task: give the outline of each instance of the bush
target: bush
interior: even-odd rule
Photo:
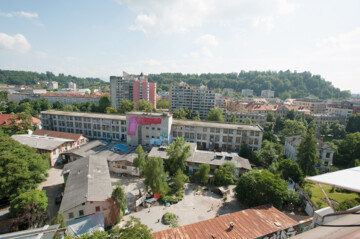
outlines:
[[[296,192],[290,189],[288,189],[288,194],[286,200],[285,198],[285,203],[288,205],[293,204],[291,205],[296,205],[298,204],[300,200],[300,196],[299,193]]]
[[[176,219],[175,221],[171,222],[171,227],[174,228],[179,227],[179,225]]]
[[[163,224],[168,225],[173,224],[175,221],[177,224],[177,218],[176,214],[168,212],[167,212],[163,215],[162,220]]]
[[[176,195],[162,195],[161,198],[163,202],[176,203],[182,200],[183,196],[183,190],[176,192]]]
[[[359,200],[353,199],[352,200],[348,200],[341,203],[337,206],[335,207],[336,211],[344,211],[348,209],[352,208],[360,204]]]
[[[311,199],[312,197],[312,192],[310,188],[306,188],[304,191],[309,198]]]

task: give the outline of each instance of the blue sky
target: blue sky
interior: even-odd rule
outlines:
[[[110,75],[122,75],[122,71],[145,74],[167,72],[197,73],[218,72],[238,72],[242,70],[283,70],[310,71],[314,74],[319,74],[343,90],[350,90],[354,93],[360,93],[360,1],[305,0],[301,1],[283,0],[155,0],[67,0],[57,1],[35,0],[0,0],[0,69],[26,70],[42,72],[49,71],[80,76],[99,77],[108,81]]]

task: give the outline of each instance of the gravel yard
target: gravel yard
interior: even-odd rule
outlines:
[[[222,197],[211,192],[203,190],[199,194],[194,192],[197,187],[197,184],[189,184],[186,190],[185,188],[184,198],[179,203],[166,207],[157,203],[156,203],[149,209],[140,206],[140,211],[134,212],[132,208],[133,203],[128,202],[130,214],[125,216],[124,219],[126,221],[132,216],[140,218],[142,223],[148,226],[154,232],[170,228],[170,226],[162,224],[161,222],[161,218],[165,212],[170,212],[175,213],[178,217],[178,224],[181,226],[205,220],[216,217],[216,216],[234,212],[245,209],[234,199],[232,194],[229,195],[226,202],[223,201]],[[126,177],[126,180],[122,179],[122,183],[125,187],[127,198],[131,196],[139,194],[139,188],[144,188],[142,179]],[[132,201],[135,202],[135,196]],[[160,222],[158,222],[159,218]]]

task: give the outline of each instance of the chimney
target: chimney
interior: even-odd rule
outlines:
[[[230,231],[233,230],[234,226],[234,223],[232,222],[230,222],[229,229]]]

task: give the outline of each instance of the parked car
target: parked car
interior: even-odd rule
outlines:
[[[55,199],[55,203],[58,204],[60,204],[62,200],[63,196],[63,192],[59,192],[61,193],[58,193]]]

